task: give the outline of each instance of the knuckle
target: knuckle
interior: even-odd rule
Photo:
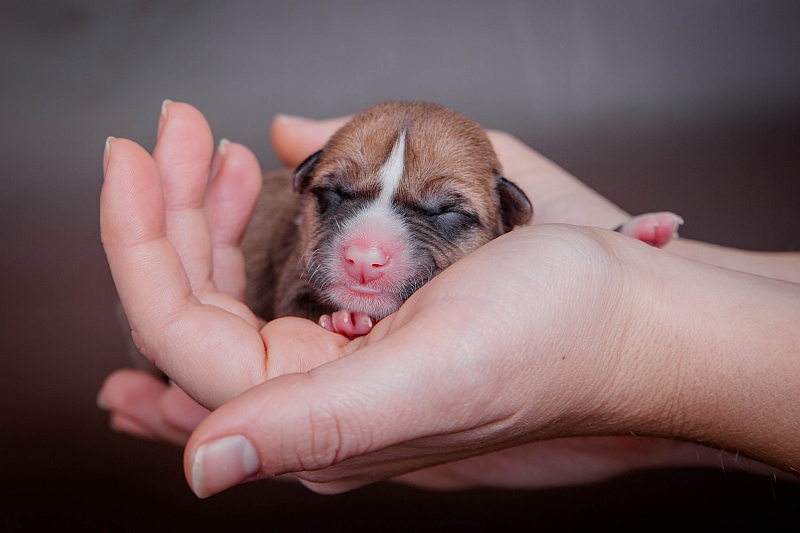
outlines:
[[[298,420],[305,421],[300,438],[286,443],[284,448],[287,465],[291,464],[296,465],[295,472],[301,471],[305,473],[317,472],[313,477],[326,482],[339,477],[338,469],[331,468],[345,460],[369,452],[372,442],[368,426],[358,423],[359,418],[350,398],[339,398],[336,403],[316,396],[307,401],[303,407],[304,411]]]
[[[320,470],[333,465],[340,461],[343,448],[344,441],[339,420],[333,408],[327,404],[319,401],[315,401],[307,406],[307,440],[297,448],[297,462],[303,471],[313,471]]]

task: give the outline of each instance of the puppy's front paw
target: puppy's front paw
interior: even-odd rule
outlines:
[[[646,213],[632,218],[620,226],[616,231],[639,240],[656,247],[662,247],[678,236],[677,230],[684,222],[682,218],[672,212]]]
[[[342,310],[333,313],[333,315],[322,315],[319,320],[319,325],[328,330],[345,336],[351,339],[369,333],[374,325],[372,318],[365,314],[361,313],[354,313]]]

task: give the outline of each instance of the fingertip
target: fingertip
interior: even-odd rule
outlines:
[[[227,152],[227,147],[230,143],[230,141],[226,138],[221,138],[218,144],[217,151],[223,156],[225,156]]]
[[[162,104],[160,113],[156,146],[153,155],[157,158],[157,153],[160,149],[163,134],[170,134],[195,140],[191,145],[196,143],[200,146],[204,145],[213,150],[213,139],[209,125],[203,114],[195,107],[187,103],[174,101],[167,99]]]
[[[223,163],[222,168],[226,174],[230,174],[238,176],[237,182],[245,179],[248,181],[261,183],[262,179],[262,174],[260,165],[254,153],[246,146],[240,143],[232,142],[224,138],[220,140],[217,149],[217,153],[222,157]]]
[[[349,121],[351,117],[342,117],[319,121],[290,115],[278,114],[273,119],[271,126],[271,141],[276,154],[286,167],[294,168],[311,154],[322,148],[336,131]]]
[[[167,119],[168,115],[168,106],[173,103],[173,101],[169,99],[165,99],[162,103],[160,110],[161,117],[165,120]]]
[[[276,113],[273,118],[273,122],[277,122],[282,125],[289,126],[296,126],[316,122],[312,119],[311,119],[294,115],[285,114],[281,113]]]
[[[109,153],[100,200],[101,241],[106,245],[113,243],[136,242],[143,238],[160,232],[164,222],[162,188],[158,169],[150,154],[135,142],[125,139],[113,139],[109,144]]]
[[[108,376],[103,383],[96,399],[98,406],[104,410],[124,410],[133,405],[137,405],[143,400],[157,398],[168,386],[165,382],[146,372],[130,369],[119,369]]]
[[[214,181],[222,167],[227,154],[227,148],[230,142],[227,138],[222,138],[219,142],[212,158],[210,170],[209,181]]]
[[[259,196],[263,182],[260,166],[256,157],[246,146],[225,140],[225,143],[221,142],[212,162],[211,182],[207,191],[206,208],[214,247],[234,245],[238,246]]]
[[[157,143],[160,138],[163,128],[167,120],[168,116],[168,106],[174,102],[169,99],[165,99],[162,103],[160,109],[158,124],[157,129]]]
[[[98,392],[96,398],[96,403],[97,407],[104,411],[110,411],[109,407],[105,401],[103,388],[101,388]]]
[[[261,461],[253,444],[243,435],[231,435],[204,443],[199,446],[189,460],[187,466],[188,480],[193,491],[199,498],[206,498],[242,482],[261,471]]]

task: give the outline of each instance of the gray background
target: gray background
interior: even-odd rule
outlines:
[[[796,516],[800,492],[795,486],[719,470],[671,470],[636,473],[592,487],[539,491],[482,491],[431,493],[382,484],[339,497],[318,497],[299,487],[262,483],[238,488],[201,503],[183,482],[180,450],[111,433],[93,400],[105,375],[129,363],[114,312],[116,295],[99,241],[98,209],[103,141],[110,134],[153,147],[159,105],[164,98],[191,102],[207,115],[215,134],[250,145],[266,170],[279,164],[269,148],[268,126],[276,112],[321,118],[349,114],[382,100],[427,100],[453,107],[488,127],[509,130],[632,213],[668,209],[685,216],[684,236],[747,249],[800,250],[800,3],[787,1],[493,1],[364,2],[57,1],[0,1],[0,339],[0,528],[7,530],[63,529],[202,530],[421,530],[552,527],[559,529],[748,523],[777,527],[780,517]]]

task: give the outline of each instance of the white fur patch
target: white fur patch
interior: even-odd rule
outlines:
[[[406,134],[404,130],[393,147],[391,153],[379,172],[379,177],[381,182],[382,188],[378,201],[379,204],[389,205],[397,190],[402,179],[404,171],[404,157],[406,141]]]

